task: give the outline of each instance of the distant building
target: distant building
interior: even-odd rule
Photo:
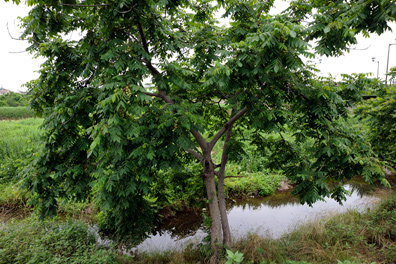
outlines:
[[[12,91],[2,88],[0,88],[0,95],[4,95]]]

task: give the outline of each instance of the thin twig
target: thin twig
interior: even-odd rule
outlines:
[[[13,52],[11,51],[7,53],[15,54],[27,52],[25,49],[24,51]]]
[[[136,8],[136,4],[132,6],[131,7],[129,10],[125,11],[119,11],[115,9],[115,11],[121,14],[125,14],[128,13],[134,9],[135,6]]]
[[[80,7],[94,7],[109,6],[113,4],[102,4],[90,5],[74,4],[69,4],[58,2],[59,5],[65,6]]]
[[[25,41],[25,40],[18,38],[14,38],[11,34],[8,26],[8,22],[7,21],[6,25],[8,33],[12,40],[13,39],[14,40]]]

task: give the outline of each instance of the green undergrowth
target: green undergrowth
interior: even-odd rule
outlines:
[[[83,264],[96,263],[115,263],[117,255],[112,248],[103,248],[96,243],[96,239],[94,235],[89,229],[88,225],[82,222],[72,220],[64,222],[58,221],[40,221],[33,218],[29,218],[22,221],[8,223],[0,227],[0,264],[11,263],[17,264],[36,263],[79,263]]]
[[[39,125],[42,123],[42,119],[37,119],[32,118],[28,119],[14,121],[4,121],[0,122],[0,160],[11,159],[20,159],[25,158],[27,154],[30,154],[34,151],[38,150],[38,146],[40,141],[40,132],[38,129]]]
[[[16,107],[0,107],[0,120],[17,120],[29,118],[33,118],[35,115],[34,116],[34,111],[31,109],[29,109],[25,106],[20,106]]]
[[[1,206],[14,207],[26,207],[29,196],[26,190],[22,189],[21,189],[19,184],[14,184],[9,183],[5,184],[0,184],[0,204]]]
[[[11,182],[15,183],[18,180],[16,176],[19,174],[32,159],[35,152],[38,151],[40,144],[40,131],[37,129],[42,122],[42,119],[23,119],[25,120],[9,121],[4,121],[0,122],[0,184]]]
[[[226,198],[241,197],[255,195],[266,196],[274,194],[280,186],[280,181],[284,178],[281,174],[271,173],[256,172],[254,173],[242,173],[234,177],[227,178],[225,181],[225,192]]]

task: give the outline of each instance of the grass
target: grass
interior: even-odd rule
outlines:
[[[25,158],[27,154],[37,151],[40,141],[40,132],[38,129],[39,125],[42,123],[42,119],[35,119],[32,118],[28,119],[21,120],[15,121],[4,121],[0,122],[0,162],[9,159],[21,159]]]
[[[233,177],[225,179],[225,192],[226,198],[249,196],[253,195],[255,196],[259,195],[263,196],[267,196],[275,193],[278,188],[279,188],[281,180],[284,178],[281,174],[271,173],[255,172],[257,173],[240,173],[239,177]]]
[[[90,231],[88,225],[82,222],[70,220],[66,222],[56,221],[39,221],[34,218],[29,218],[19,222],[11,222],[4,226],[0,226],[0,263],[12,263],[16,264],[35,263],[82,263],[86,264],[93,263],[115,263],[117,256],[116,252],[111,248],[103,248],[97,245],[95,236]]]
[[[32,109],[29,109],[25,106],[19,106],[17,107],[0,107],[0,120],[18,120],[23,119],[30,118],[34,117],[34,113]]]

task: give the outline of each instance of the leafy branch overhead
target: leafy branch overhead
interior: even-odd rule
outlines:
[[[30,106],[44,117],[45,144],[28,172],[26,186],[33,193],[42,216],[55,214],[58,199],[83,200],[93,195],[103,208],[103,228],[137,237],[148,233],[155,218],[149,187],[156,182],[158,170],[179,169],[192,162],[201,162],[205,181],[209,210],[212,218],[211,235],[215,261],[219,243],[229,244],[231,239],[225,207],[224,190],[225,167],[229,158],[234,160],[244,153],[240,143],[245,130],[253,130],[252,144],[256,144],[259,152],[270,151],[274,154],[270,166],[281,166],[288,176],[298,183],[295,192],[305,202],[311,204],[323,196],[331,196],[340,201],[345,197],[342,187],[331,188],[332,184],[362,173],[367,181],[384,180],[380,163],[358,130],[349,128],[347,109],[361,98],[360,79],[352,77],[341,87],[330,80],[317,80],[305,60],[314,58],[316,54],[331,56],[342,54],[356,39],[356,33],[384,32],[395,17],[395,5],[389,1],[292,1],[289,8],[279,15],[269,15],[274,1],[152,1],[126,0],[104,1],[27,1],[32,8],[28,16],[22,19],[23,37],[30,43],[29,51],[46,59],[40,70],[40,78],[29,83]],[[220,141],[224,143],[221,164],[214,164],[211,151]],[[279,141],[264,137],[264,132],[279,133]],[[310,144],[310,153],[301,153],[298,144]],[[294,132],[293,138],[284,138],[284,131],[292,127]]]

